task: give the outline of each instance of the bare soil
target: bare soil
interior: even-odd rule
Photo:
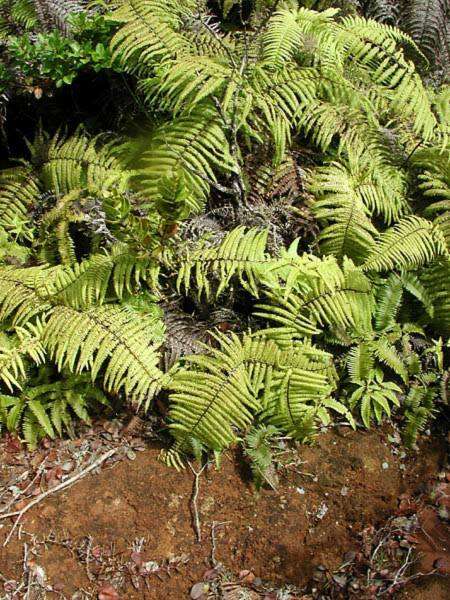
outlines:
[[[47,598],[97,598],[102,586],[111,585],[123,599],[187,599],[193,585],[205,579],[205,572],[217,563],[222,563],[232,572],[245,578],[246,572],[280,587],[289,583],[299,588],[311,583],[316,567],[332,572],[343,564],[346,553],[359,551],[362,531],[369,527],[377,527],[395,514],[407,514],[409,498],[424,498],[447,460],[444,440],[425,438],[418,453],[405,456],[389,441],[389,431],[355,432],[345,428],[319,435],[316,445],[288,451],[277,490],[265,489],[256,494],[245,462],[237,452],[228,452],[219,471],[212,464],[200,477],[198,505],[202,541],[197,542],[193,526],[193,475],[189,469],[179,472],[168,468],[157,459],[161,448],[154,444],[128,455],[81,480],[70,488],[49,497],[25,515],[20,526],[6,547],[0,546],[0,574],[6,587],[5,598],[27,597],[8,592],[24,575],[24,552],[33,552],[31,565],[45,580]],[[416,535],[418,562],[414,569],[426,573],[435,570],[436,560],[450,560],[450,532],[435,509],[415,506],[424,532]],[[412,584],[396,595],[402,599],[450,599],[449,580],[440,573]],[[8,482],[14,469],[24,470],[39,463],[31,454],[4,448],[1,455],[0,487]],[[4,541],[14,521],[0,520],[0,545]],[[51,445],[38,455],[56,457]],[[36,495],[51,477],[43,478]],[[102,600],[118,598],[103,592]]]

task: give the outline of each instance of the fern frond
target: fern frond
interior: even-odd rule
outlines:
[[[384,414],[390,417],[392,404],[398,407],[400,404],[398,396],[401,392],[401,388],[392,382],[384,381],[382,376],[376,376],[375,379],[369,379],[362,383],[352,394],[349,400],[350,405],[353,409],[357,405],[359,405],[362,419],[365,426],[369,429],[372,418],[375,418],[378,423],[381,423]]]
[[[111,14],[112,19],[123,24],[111,39],[111,47],[114,58],[119,60],[123,67],[129,70],[148,71],[153,65],[186,52],[188,46],[186,37],[182,35],[184,19],[191,14],[190,8],[195,9],[195,3],[191,0],[181,3],[174,0],[115,0],[114,4],[116,9]]]
[[[119,190],[124,190],[128,181],[130,174],[125,171],[115,155],[115,143],[110,141],[100,147],[100,136],[90,138],[80,130],[76,134],[67,138],[58,134],[51,140],[46,150],[46,154],[41,171],[41,177],[46,188],[53,191],[57,194],[65,194],[73,190],[87,188],[96,190],[115,188]]]
[[[237,438],[232,426],[244,429],[252,422],[254,412],[258,410],[259,404],[252,392],[249,376],[245,368],[245,360],[247,356],[243,343],[234,335],[229,338],[221,337],[222,346],[220,350],[212,349],[210,355],[191,356],[186,359],[192,368],[182,368],[176,372],[170,384],[172,391],[169,415],[171,431],[178,443],[177,446],[183,449],[183,441],[193,437],[206,446],[218,451],[231,445]]]
[[[319,222],[326,224],[319,236],[320,251],[324,254],[331,254],[341,260],[346,256],[354,260],[356,264],[363,262],[370,252],[375,242],[375,238],[378,232],[368,216],[367,211],[356,196],[339,197],[338,195],[330,195],[315,202],[313,208],[313,214]]]
[[[191,279],[194,279],[199,297],[203,294],[208,298],[212,295],[211,276],[217,277],[219,283],[214,296],[219,296],[228,285],[233,277],[237,276],[241,284],[246,289],[256,296],[258,295],[258,277],[263,266],[269,262],[269,258],[266,252],[268,230],[249,229],[247,232],[244,227],[239,227],[229,232],[219,246],[209,247],[205,244],[201,247],[192,251],[188,250],[186,256],[182,258],[178,273],[177,288],[188,291],[192,287]]]
[[[301,51],[304,35],[305,27],[301,28],[298,22],[298,15],[296,11],[284,10],[278,10],[269,21],[268,26],[262,37],[263,53],[262,57],[269,69],[274,69],[279,68],[292,59]],[[319,13],[316,13],[319,19]]]
[[[26,380],[26,371],[25,362],[27,357],[31,359],[36,365],[42,365],[45,359],[45,351],[41,341],[42,331],[42,324],[38,321],[36,325],[28,324],[28,327],[15,327],[15,339],[7,341],[9,343],[0,343],[0,378],[10,391],[15,387],[21,389],[23,380]]]
[[[434,407],[434,402],[436,395],[436,391],[432,388],[421,385],[413,385],[410,389],[404,401],[405,409],[406,426],[403,432],[403,437],[406,445],[410,447],[415,443],[420,432],[424,430],[429,421],[433,418],[436,411]]]
[[[379,362],[387,366],[406,383],[408,380],[408,374],[404,363],[394,346],[389,343],[385,338],[381,338],[372,342],[372,346],[374,354]]]
[[[348,353],[346,360],[346,364],[350,377],[351,382],[355,384],[360,384],[369,379],[369,378],[374,366],[374,358],[372,346],[369,342],[363,342],[353,347]]]
[[[68,307],[56,307],[52,312],[46,324],[43,334],[43,342],[51,357],[57,364],[59,368],[67,367],[74,372],[79,373],[89,369],[94,380],[101,370],[105,366],[103,378],[105,389],[116,392],[123,389],[126,395],[138,403],[148,405],[152,397],[160,388],[163,377],[157,366],[159,358],[156,347],[152,343],[152,326],[128,310],[106,305],[102,307],[95,307],[83,312],[77,311]]]
[[[144,198],[155,200],[160,196],[160,182],[163,177],[182,177],[187,188],[195,197],[204,200],[209,191],[211,185],[216,184],[215,168],[224,172],[231,172],[236,170],[236,166],[228,151],[228,144],[222,128],[214,111],[209,106],[200,106],[193,110],[189,114],[178,117],[156,129],[151,136],[149,145],[140,159],[135,180]]]
[[[424,271],[420,278],[431,299],[433,308],[433,314],[432,323],[437,331],[448,334],[450,331],[450,260],[448,259],[439,262]]]
[[[375,313],[375,326],[378,331],[384,331],[390,329],[396,321],[396,317],[403,298],[403,281],[395,274],[391,274],[386,280],[382,282],[380,289],[377,295],[377,299]]]
[[[233,334],[231,336],[217,335],[220,348],[209,348],[208,354],[190,356],[185,359],[186,363],[175,372],[169,386],[171,390],[169,417],[171,422],[170,427],[176,440],[175,449],[182,451],[191,450],[193,438],[203,447],[219,452],[236,441],[236,428],[245,430],[252,422],[256,413],[262,412],[260,417],[272,424],[277,422],[289,436],[304,437],[306,421],[310,432],[311,419],[315,424],[316,419],[327,419],[327,409],[325,403],[332,389],[328,375],[329,355],[321,362],[314,362],[302,353],[302,346],[278,349],[273,341],[258,337],[245,336],[241,339]],[[341,405],[330,402],[329,407],[335,410]],[[314,349],[310,347],[309,352],[314,354]]]
[[[51,308],[51,304],[48,300],[41,298],[36,294],[35,290],[40,287],[41,283],[52,270],[44,267],[33,267],[26,269],[18,269],[10,267],[0,268],[0,320],[5,321],[11,319],[15,325],[21,325],[27,323],[37,316],[43,314]]]
[[[33,228],[30,222],[29,214],[36,204],[40,196],[40,192],[37,178],[26,168],[19,168],[14,170],[0,172],[0,227],[3,227],[6,231],[15,233],[17,237],[27,240],[33,240]]]
[[[267,395],[266,405],[262,415],[265,420],[294,438],[301,441],[308,440],[315,428],[315,424],[325,399],[329,397],[331,390],[326,373],[315,373],[297,368],[291,368],[287,367],[274,373],[271,382],[271,390]]]
[[[407,4],[404,19],[402,19],[402,24],[427,57],[433,60],[438,52],[446,45],[448,46],[448,15],[449,8],[447,0],[410,0]]]
[[[362,267],[364,271],[387,271],[400,268],[414,268],[431,262],[440,256],[446,256],[448,252],[446,248],[445,240],[441,232],[428,221],[420,217],[410,216],[402,219],[395,225],[380,235],[374,247]]]
[[[272,304],[258,305],[256,315],[274,322],[279,326],[274,330],[274,334],[295,336],[301,339],[305,336],[319,334],[324,326],[346,330],[348,328],[361,331],[371,330],[371,317],[374,303],[372,288],[370,281],[350,263],[344,264],[344,268],[340,269],[336,262],[329,261],[324,264],[323,270],[309,275],[302,274],[301,284],[287,295],[269,290],[267,294]]]
[[[397,175],[395,179],[391,176],[391,171],[387,164],[378,164],[371,153],[354,147],[346,153],[345,162],[335,162],[315,170],[309,180],[309,189],[314,193],[329,199],[334,206],[338,207],[340,202],[345,205],[359,203],[369,215],[380,215],[388,225],[400,218],[407,208],[406,197],[406,184]]]

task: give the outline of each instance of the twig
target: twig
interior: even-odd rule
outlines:
[[[113,455],[118,452],[119,448],[115,448],[108,451],[102,455],[95,461],[85,469],[63,482],[41,494],[34,499],[21,510],[0,515],[0,520],[12,517],[17,517],[17,518],[3,545],[6,546],[10,540],[21,519],[27,511],[50,495],[70,486],[96,468]]]
[[[13,504],[17,502],[17,500],[20,496],[24,496],[36,481],[39,477],[44,469],[44,467],[48,457],[45,457],[38,467],[35,477],[29,483],[25,489],[21,491],[18,495],[14,496],[7,506],[2,510],[0,514],[6,512]]]
[[[423,527],[424,526],[419,525],[422,532],[425,534],[429,541],[431,546],[435,551],[436,549],[437,551],[438,547],[431,536],[429,534]]]
[[[212,547],[211,554],[211,563],[214,568],[218,565],[215,555],[216,549],[216,542],[215,531],[217,527],[225,525],[231,522],[229,521],[223,522],[219,522],[213,521],[211,529],[211,543]]]
[[[404,562],[401,566],[396,573],[394,578],[390,586],[379,595],[385,594],[389,594],[397,585],[397,584],[401,582],[400,578],[406,570],[411,563],[409,559],[411,555],[412,551],[412,546],[408,550],[407,555]]]
[[[191,505],[193,520],[194,528],[196,535],[197,542],[201,543],[201,528],[199,515],[197,502],[199,490],[199,479],[203,471],[207,467],[208,463],[205,464],[199,471],[195,471],[195,470],[190,462],[188,462],[189,467],[194,475],[194,483],[192,496],[191,501]]]

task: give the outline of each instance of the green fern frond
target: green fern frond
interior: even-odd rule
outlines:
[[[418,275],[412,272],[405,272],[400,275],[400,280],[404,289],[418,300],[422,305],[428,315],[432,318],[434,313],[433,302],[432,298],[426,287],[420,279]]]
[[[434,402],[436,395],[436,391],[431,387],[418,384],[411,387],[404,401],[406,425],[403,431],[403,438],[407,446],[411,447],[416,441],[420,431],[424,430],[428,423],[433,418],[436,411],[434,406]]]
[[[373,350],[370,342],[363,342],[353,347],[348,353],[346,360],[346,364],[350,377],[351,382],[355,384],[360,384],[369,379],[371,373],[374,367],[374,359]]]
[[[20,168],[9,171],[0,171],[0,227],[22,239],[31,241],[33,238],[33,228],[30,222],[29,213],[35,206],[40,196],[38,181],[28,168]]]
[[[431,262],[440,256],[446,256],[448,253],[443,235],[432,223],[420,217],[410,216],[402,219],[395,225],[380,235],[374,247],[362,267],[364,271],[387,271],[400,268],[415,268]]]
[[[306,27],[300,27],[298,21],[298,11],[280,10],[269,20],[268,26],[262,37],[263,53],[262,58],[269,68],[280,68],[287,62],[292,60],[301,50]],[[323,19],[323,16],[316,12],[317,18]]]
[[[246,435],[244,441],[244,450],[245,454],[249,459],[251,468],[255,482],[256,489],[259,489],[265,481],[274,489],[276,488],[271,472],[274,458],[271,446],[273,439],[279,432],[273,425],[260,425],[252,428]]]
[[[304,438],[306,429],[310,430],[313,421],[329,419],[327,407],[346,413],[345,408],[338,403],[334,404],[329,398],[332,387],[329,377],[329,356],[321,363],[309,360],[302,352],[301,346],[279,349],[273,341],[258,337],[245,336],[241,339],[234,334],[228,336],[216,335],[220,348],[209,348],[208,354],[188,356],[174,373],[169,385],[171,390],[169,416],[171,429],[176,441],[175,450],[180,451],[190,451],[193,438],[204,447],[219,452],[236,441],[236,429],[243,430],[248,428],[258,412],[261,418],[271,424],[277,423],[285,432],[298,438]]]
[[[10,432],[21,434],[31,450],[35,448],[39,440],[46,436],[54,438],[57,434],[61,436],[65,429],[71,436],[73,432],[73,422],[75,417],[87,423],[90,422],[88,411],[95,403],[108,404],[107,400],[100,390],[93,388],[88,376],[69,376],[55,382],[28,386],[16,397],[0,395],[0,423],[5,424]]]
[[[399,276],[395,274],[391,274],[386,280],[381,283],[380,288],[378,292],[375,313],[375,326],[378,331],[384,331],[390,329],[396,321],[396,317],[403,298],[403,283]]]
[[[43,334],[43,343],[51,357],[60,369],[66,367],[77,374],[89,369],[93,380],[103,371],[103,382],[106,390],[117,392],[123,389],[125,394],[139,404],[144,403],[147,408],[151,399],[160,388],[163,380],[163,375],[158,367],[159,358],[156,347],[153,343],[153,321],[148,322],[131,311],[119,306],[106,305],[102,307],[94,307],[82,312],[66,307],[60,306],[53,309],[46,323]]]
[[[322,223],[327,223],[318,237],[321,252],[326,255],[330,254],[341,260],[346,256],[354,260],[356,264],[364,262],[374,244],[374,239],[377,234],[376,230],[363,207],[356,198],[340,200],[335,196],[328,196],[327,198],[317,201],[314,205],[314,216]]]
[[[370,281],[350,263],[345,264],[342,270],[336,262],[328,261],[322,272],[312,273],[308,276],[302,276],[301,285],[287,295],[272,291],[268,291],[267,295],[271,301],[270,305],[258,305],[256,315],[277,323],[278,328],[273,331],[300,338],[317,334],[325,327],[344,329],[350,328],[361,331],[371,331],[371,319],[374,301],[372,287]]]
[[[365,426],[369,429],[372,417],[380,424],[384,414],[390,417],[391,411],[391,405],[400,406],[398,396],[401,392],[401,388],[392,382],[384,381],[383,376],[377,375],[374,379],[370,378],[356,388],[349,399],[350,407],[353,408],[359,405],[362,419]]]
[[[381,338],[372,342],[372,347],[374,354],[379,362],[384,366],[388,367],[406,383],[408,380],[408,373],[405,364],[394,346],[385,338]]]
[[[236,166],[228,151],[228,144],[222,128],[214,111],[209,106],[200,106],[188,114],[179,117],[157,128],[152,134],[147,148],[141,155],[136,174],[134,179],[144,198],[156,201],[160,196],[160,188],[162,177],[182,177],[187,188],[194,197],[204,200],[210,188],[217,181],[214,171],[216,169],[226,172],[236,171]]]
[[[33,267],[25,269],[19,269],[11,267],[5,267],[0,269],[0,321],[6,321],[11,319],[15,325],[22,325],[27,323],[37,316],[42,315],[51,308],[51,303],[47,300],[39,297],[36,293],[36,288],[45,287],[44,283],[45,279],[53,270],[43,267]]]
[[[267,394],[266,405],[262,415],[264,420],[285,432],[296,440],[304,441],[312,436],[318,416],[320,419],[319,410],[323,405],[324,400],[329,397],[331,390],[326,373],[313,373],[307,370],[287,366],[274,373],[271,382],[271,391]]]
[[[188,291],[192,286],[191,280],[195,281],[199,298],[203,293],[208,299],[212,292],[211,277],[215,276],[218,281],[217,290],[213,291],[215,296],[219,296],[228,285],[233,277],[237,276],[242,286],[255,296],[258,296],[258,279],[263,267],[270,261],[266,251],[268,230],[251,229],[247,230],[243,227],[238,227],[227,234],[220,245],[208,247],[206,243],[201,247],[187,252],[179,267],[177,283],[177,288]]]
[[[111,19],[122,24],[111,40],[111,48],[113,52],[113,58],[118,59],[123,66],[129,70],[148,70],[155,64],[186,52],[187,40],[181,33],[184,26],[184,19],[193,13],[188,9],[195,9],[195,3],[191,0],[181,3],[176,0],[115,0],[113,4],[114,11],[110,15]]]
[[[10,391],[15,387],[21,389],[23,381],[26,379],[26,357],[30,358],[36,365],[42,365],[45,359],[45,351],[41,341],[42,331],[42,324],[38,321],[36,325],[28,324],[26,328],[20,327],[15,327],[15,335],[13,339],[7,338],[0,339],[0,378]]]
[[[427,291],[432,303],[433,308],[432,319],[432,323],[436,330],[445,334],[450,333],[450,260],[448,259],[439,262],[423,272],[420,276],[420,280]]]
[[[187,358],[187,365],[176,372],[170,384],[171,389],[169,417],[171,431],[180,449],[184,449],[185,440],[193,437],[209,448],[220,451],[236,441],[235,427],[246,429],[252,421],[253,415],[259,408],[259,404],[252,392],[249,376],[245,367],[246,354],[244,344],[234,335],[228,339],[221,337],[223,347],[219,350],[212,349],[210,355],[194,355]]]
[[[58,194],[65,194],[76,189],[95,189],[99,190],[115,188],[123,191],[126,187],[130,174],[124,170],[115,153],[115,142],[111,141],[99,146],[100,136],[90,138],[80,130],[70,137],[64,137],[57,133],[48,145],[41,171],[41,178],[47,190],[51,190]]]

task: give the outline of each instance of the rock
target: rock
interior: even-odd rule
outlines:
[[[450,557],[439,557],[434,563],[434,568],[438,570],[439,573],[445,575],[449,575],[450,573]]]
[[[207,597],[206,596],[209,590],[209,584],[204,582],[200,582],[195,584],[194,585],[191,589],[190,594],[190,598],[193,600],[202,600]]]

